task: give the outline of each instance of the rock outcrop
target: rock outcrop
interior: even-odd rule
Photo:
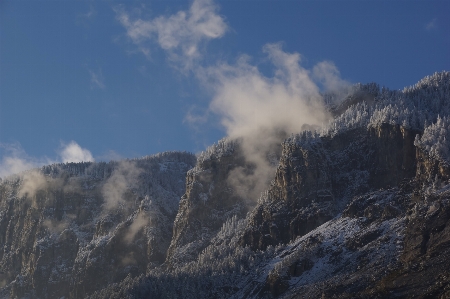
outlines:
[[[398,126],[384,125],[369,130],[357,129],[330,138],[299,136],[284,142],[282,156],[273,182],[268,191],[253,211],[248,224],[248,228],[241,241],[242,246],[248,245],[254,249],[264,249],[269,245],[276,245],[294,240],[330,220],[340,213],[352,197],[370,191],[397,185],[403,180],[415,177],[416,166],[414,141],[415,131]]]
[[[223,151],[210,164],[206,163],[188,178],[188,191],[182,201],[170,250],[169,266],[163,274],[151,271],[137,279],[128,279],[95,293],[92,298],[178,297],[189,298],[428,298],[447,298],[450,289],[446,264],[449,259],[448,224],[448,166],[450,147],[448,143],[450,122],[447,117],[450,113],[450,72],[441,72],[425,78],[415,85],[400,91],[393,91],[373,85],[357,87],[356,93],[330,109],[335,118],[322,133],[305,132],[287,139],[282,145],[281,157],[271,184],[245,218],[227,202],[232,193],[215,196],[226,203],[217,202],[205,209],[200,204],[212,185],[231,174],[224,169],[242,166],[234,153],[222,159]],[[215,205],[223,207],[218,218],[207,214]],[[233,221],[225,218],[234,214]],[[221,189],[226,190],[229,185],[222,185]],[[201,176],[204,171],[208,180]],[[246,200],[242,196],[238,202]],[[198,215],[202,221],[196,221]]]
[[[89,294],[114,282],[120,281],[129,276],[137,276],[164,262],[170,241],[180,196],[184,193],[184,180],[186,172],[194,166],[195,158],[192,154],[172,152],[130,161],[103,163],[75,163],[52,165],[7,178],[0,184],[0,242],[2,246],[0,253],[0,281],[2,289],[1,298],[84,298]]]
[[[185,153],[172,153],[131,161],[93,164],[89,163],[54,165],[5,179],[0,186],[0,298],[340,298],[450,298],[450,272],[447,266],[450,256],[450,72],[442,72],[423,79],[417,84],[402,91],[391,91],[374,84],[355,86],[355,93],[330,109],[335,119],[320,132],[306,131],[286,139],[277,150],[265,148],[267,159],[276,164],[270,183],[259,198],[238,188],[247,182],[234,174],[254,175],[256,167],[243,153],[242,140],[223,140],[196,157]]]
[[[253,204],[251,198],[240,196],[230,181],[231,172],[238,168],[251,169],[252,165],[247,162],[241,151],[239,140],[223,140],[209,148],[207,152],[198,158],[196,166],[187,173],[186,182],[186,192],[181,198],[178,212],[174,224],[173,238],[168,251],[167,261],[168,265],[182,264],[196,259],[199,253],[211,243],[211,239],[216,235],[226,221],[234,216],[244,217]]]

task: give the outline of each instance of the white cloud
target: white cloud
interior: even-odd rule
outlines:
[[[314,66],[312,72],[312,76],[315,81],[323,87],[322,89],[326,91],[335,91],[333,92],[339,91],[345,89],[351,84],[340,77],[340,73],[334,63],[329,61],[323,61]]]
[[[437,19],[435,18],[433,19],[425,25],[425,29],[429,31],[432,30],[437,29],[438,27]]]
[[[0,144],[0,148],[4,150],[4,155],[0,164],[0,177],[4,178],[10,175],[15,174],[22,173],[22,181],[17,194],[20,197],[26,196],[29,198],[33,198],[37,191],[44,189],[47,185],[47,181],[44,175],[37,170],[37,168],[47,164],[51,164],[55,162],[45,157],[40,159],[35,158],[28,156],[18,142],[13,144]],[[32,204],[35,208],[36,204],[34,199],[32,199]]]
[[[127,29],[127,35],[139,49],[143,53],[148,57],[150,50],[146,42],[151,41],[155,42],[163,49],[167,51],[171,60],[180,63],[184,69],[192,67],[194,61],[201,58],[201,47],[205,41],[222,37],[227,29],[227,25],[222,17],[216,13],[217,8],[211,0],[195,0],[188,11],[180,11],[170,16],[162,16],[149,20],[144,20],[139,18],[133,19],[123,8],[119,7],[115,9],[118,21]]]
[[[125,160],[119,162],[117,167],[112,174],[104,184],[102,188],[102,193],[104,197],[105,204],[104,207],[106,211],[114,209],[118,207],[122,204],[125,204],[126,202],[123,196],[128,189],[136,186],[137,180],[142,171],[142,169],[136,166],[135,162]]]
[[[280,44],[266,44],[263,49],[273,67],[274,76],[267,76],[260,72],[257,66],[251,64],[248,56],[242,55],[235,64],[223,62],[204,68],[199,62],[203,53],[201,49],[204,42],[223,36],[228,28],[223,17],[217,14],[217,8],[211,0],[195,0],[188,11],[181,11],[170,16],[162,16],[149,20],[134,18],[121,7],[115,8],[117,19],[126,28],[128,37],[146,56],[150,53],[149,42],[156,42],[160,47],[168,52],[170,58],[181,65],[181,70],[191,70],[205,87],[211,90],[212,98],[208,109],[203,113],[195,113],[198,108],[189,110],[184,121],[197,126],[201,123],[205,123],[213,117],[218,118],[231,139],[238,138],[242,140],[242,148],[247,161],[256,167],[251,171],[236,168],[230,176],[230,182],[240,194],[255,197],[266,188],[266,182],[272,177],[276,166],[266,158],[276,151],[285,136],[305,129],[318,128],[329,120],[329,114],[322,101],[321,90],[345,89],[349,84],[340,77],[340,73],[334,64],[328,61],[319,63],[310,70],[301,66],[301,55],[297,53],[288,53],[283,51]]]
[[[0,149],[3,156],[0,162],[0,177],[4,179],[9,175],[20,174],[20,184],[17,193],[17,197],[26,197],[34,208],[38,207],[40,200],[36,199],[36,195],[40,190],[44,190],[48,187],[59,189],[61,188],[66,192],[79,192],[81,188],[77,182],[73,182],[65,183],[58,178],[51,178],[47,177],[38,169],[43,166],[61,162],[70,162],[93,161],[94,159],[89,151],[80,147],[76,142],[72,141],[63,147],[60,151],[61,160],[53,160],[46,157],[40,158],[30,157],[22,148],[19,143],[9,144],[0,144]]]
[[[287,53],[282,50],[280,44],[269,44],[264,47],[264,51],[268,56],[275,69],[274,76],[270,78],[263,75],[258,68],[250,64],[247,56],[242,56],[234,66],[225,63],[202,70],[199,75],[205,85],[213,85],[214,95],[209,109],[221,118],[221,122],[226,129],[229,136],[233,138],[249,136],[261,130],[281,130],[291,133],[299,132],[304,124],[320,126],[327,118],[327,114],[322,102],[319,88],[311,76],[309,71],[300,66],[300,55],[296,53]],[[332,78],[335,74],[326,74],[327,69],[323,67],[321,75]]]
[[[30,169],[42,166],[42,165],[49,164],[53,163],[53,161],[46,157],[39,159],[28,156],[19,143],[15,143],[13,144],[0,144],[0,148],[2,149],[4,153],[2,159],[0,163],[0,177],[4,177],[9,175],[14,174]]]
[[[36,167],[35,162],[31,161],[17,157],[11,156],[13,157],[3,157],[2,161],[0,173],[0,177],[3,177],[12,174],[18,173],[22,171]]]
[[[92,88],[96,87],[101,89],[105,89],[104,76],[103,78],[102,70],[100,69],[96,72],[92,70],[88,70],[90,74],[91,80],[91,88]]]
[[[129,226],[126,234],[124,237],[124,239],[127,244],[131,244],[133,241],[137,233],[147,225],[150,221],[149,216],[147,216],[144,212],[140,212],[133,220],[132,224]]]
[[[67,144],[62,143],[62,147],[58,152],[61,158],[56,160],[45,157],[38,158],[29,156],[23,149],[19,143],[7,144],[0,144],[0,148],[2,151],[2,158],[0,162],[0,177],[4,177],[12,174],[16,174],[24,171],[50,164],[64,162],[62,163],[70,162],[95,161],[90,151],[79,146],[75,141],[72,141]]]
[[[192,128],[199,129],[199,126],[207,122],[208,120],[209,114],[209,110],[201,109],[201,108],[194,105],[189,108],[184,118],[183,123],[185,123],[189,124]]]
[[[241,196],[255,199],[263,191],[274,174],[276,165],[268,158],[271,154],[278,153],[280,144],[285,137],[292,133],[298,133],[305,129],[318,128],[328,122],[330,116],[323,102],[321,90],[345,89],[348,83],[340,78],[339,71],[332,62],[320,62],[310,70],[301,66],[301,55],[297,53],[288,53],[282,50],[281,44],[266,44],[263,49],[273,67],[273,76],[268,77],[262,74],[258,68],[250,63],[250,58],[246,56],[241,56],[235,64],[222,63],[205,68],[197,68],[197,74],[204,86],[212,89],[213,96],[209,108],[209,114],[219,118],[231,139],[242,139],[241,146],[246,160],[256,167],[252,170],[237,168],[230,173],[229,182]],[[187,115],[186,121],[196,121],[203,118]]]
[[[60,155],[63,163],[72,162],[85,162],[94,161],[94,159],[90,151],[86,149],[80,147],[75,141],[72,141],[68,143],[70,144],[65,144],[61,145],[64,147],[60,150]]]
[[[28,198],[33,198],[38,190],[44,189],[47,185],[47,181],[44,175],[38,171],[34,170],[30,171],[23,174],[23,180],[21,185],[17,194],[19,197],[28,196]],[[33,206],[35,206],[36,202],[33,202]]]

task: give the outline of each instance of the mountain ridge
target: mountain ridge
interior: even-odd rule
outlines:
[[[346,99],[329,106],[334,116],[330,123],[316,131],[304,131],[283,139],[277,147],[268,149],[263,155],[274,174],[256,199],[253,195],[261,187],[250,185],[237,174],[254,175],[256,165],[243,154],[242,140],[223,139],[195,157],[187,153],[168,153],[156,158],[101,164],[96,171],[87,164],[67,165],[64,171],[48,166],[48,182],[35,190],[26,184],[26,174],[22,174],[22,183],[5,180],[1,183],[0,241],[8,244],[0,254],[0,269],[3,283],[0,295],[5,298],[86,298],[431,298],[450,298],[450,271],[444,266],[450,257],[450,193],[449,188],[450,72],[440,72],[424,78],[416,84],[399,91],[392,91],[374,84],[355,85]],[[46,255],[50,246],[60,263],[51,263]],[[19,258],[29,251],[36,260]],[[339,96],[331,94],[324,97],[331,103]],[[91,207],[90,211],[73,209],[84,205]],[[89,229],[79,230],[87,220]],[[109,192],[118,186],[125,186],[117,192]],[[85,180],[89,171],[92,180]],[[30,181],[40,181],[35,176]]]

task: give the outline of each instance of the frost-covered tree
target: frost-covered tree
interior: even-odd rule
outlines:
[[[375,89],[379,87],[371,84],[367,87],[359,85],[358,93],[367,89],[375,97],[371,104],[363,101],[352,104],[347,109],[337,116],[327,125],[322,130],[321,134],[325,136],[333,136],[339,133],[355,128],[374,127],[383,124],[399,125],[408,128],[422,130],[425,128],[427,123],[432,123],[436,122],[438,115],[450,115],[450,72],[440,72],[424,78],[414,85],[400,90],[390,90],[384,87],[377,92]]]
[[[422,136],[417,135],[414,144],[418,147],[425,151],[433,158],[445,163],[450,164],[450,147],[449,143],[450,137],[450,117],[446,116],[442,118],[438,115],[437,121],[425,128],[424,132]]]

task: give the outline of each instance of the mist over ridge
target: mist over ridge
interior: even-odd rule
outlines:
[[[450,299],[450,71],[435,71],[447,67],[442,49],[447,40],[445,6],[442,1],[409,3],[323,3],[296,1],[232,1],[192,0],[188,2],[101,2],[33,3],[9,2],[0,6],[1,23],[10,29],[0,35],[0,103],[0,299],[97,299],[182,298],[188,299],[401,298]],[[401,89],[386,88],[385,83],[395,85],[412,84]],[[377,82],[357,83],[373,76]]]
[[[352,285],[344,277],[358,267],[373,274],[376,280],[383,278],[385,268],[399,269],[391,261],[397,259],[415,259],[410,231],[416,230],[404,221],[403,213],[408,213],[411,200],[418,209],[430,211],[424,219],[431,219],[448,208],[447,183],[450,173],[445,166],[448,159],[449,72],[436,73],[401,91],[392,91],[374,84],[342,86],[340,91],[322,93],[313,80],[297,82],[283,81],[290,73],[279,72],[278,76],[268,80],[244,63],[254,81],[269,91],[275,90],[286,97],[283,101],[296,101],[294,90],[323,103],[319,106],[328,114],[321,114],[326,125],[273,118],[278,127],[250,126],[240,136],[240,115],[228,114],[230,135],[196,156],[188,153],[169,152],[136,159],[105,162],[55,163],[5,177],[0,186],[0,239],[5,245],[0,261],[2,286],[0,295],[6,298],[57,298],[64,296],[71,298],[115,298],[123,291],[129,294],[152,294],[161,299],[184,289],[183,297],[190,298],[194,293],[202,298],[238,296],[253,298],[288,296],[297,292],[294,281],[301,283],[303,290],[312,296],[318,295],[306,286],[319,284],[328,278],[330,290],[337,284]],[[237,86],[233,95],[255,89],[250,84],[239,84],[243,78],[221,80],[224,87]],[[33,265],[34,272],[21,267],[20,273],[11,268],[16,260]],[[289,61],[299,56],[282,52],[278,44],[270,50]],[[381,265],[361,262],[373,252]],[[355,276],[361,289],[371,289],[372,285]],[[220,289],[205,288],[204,283],[236,287]],[[408,250],[402,252],[389,244],[401,244]],[[315,109],[299,100],[300,109]],[[47,259],[48,252],[55,252],[57,260]],[[229,96],[224,89],[217,103]],[[308,93],[298,86],[304,84],[312,88]],[[365,238],[375,238],[378,243],[365,243]],[[342,257],[332,263],[326,261],[336,255]],[[226,66],[237,74],[237,66]],[[347,231],[344,239],[338,234]],[[351,266],[341,268],[343,262]]]

